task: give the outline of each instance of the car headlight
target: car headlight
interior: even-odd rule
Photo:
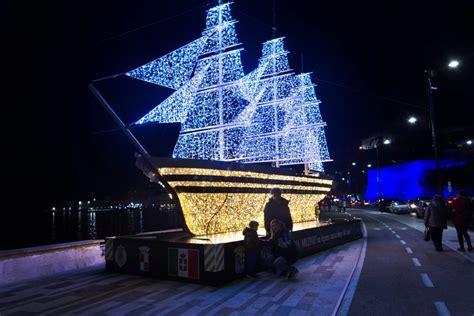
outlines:
[[[410,204],[410,208],[414,209],[415,208],[417,207],[416,204]]]

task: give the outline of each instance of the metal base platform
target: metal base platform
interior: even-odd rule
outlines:
[[[199,236],[192,236],[179,229],[139,234],[135,235],[106,238],[106,248],[105,252],[106,270],[116,272],[134,274],[212,285],[221,285],[239,278],[245,276],[245,252],[242,232],[236,232]],[[361,221],[357,219],[342,219],[335,222],[326,222],[312,221],[294,224],[293,237],[299,247],[299,256],[303,257],[362,237]],[[262,238],[266,235],[264,230],[257,231]],[[262,253],[267,253],[269,249],[262,249]]]

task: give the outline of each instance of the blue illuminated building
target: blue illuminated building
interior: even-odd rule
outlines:
[[[383,198],[399,199],[406,200],[421,198],[432,198],[436,193],[434,182],[429,179],[434,179],[433,175],[435,175],[436,169],[436,165],[434,160],[419,160],[394,166],[384,167],[380,168],[380,184],[381,194]],[[368,173],[368,182],[365,194],[365,199],[372,200],[377,200],[379,196],[379,187],[377,181],[377,169],[371,169]],[[440,166],[443,170],[465,166],[465,161],[456,161],[448,159],[440,161]],[[444,184],[443,193],[445,197],[449,196],[447,184]],[[453,183],[452,192],[455,195],[458,189]]]

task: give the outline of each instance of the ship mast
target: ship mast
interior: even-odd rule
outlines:
[[[219,46],[218,56],[219,86],[222,86],[223,81],[222,78],[223,77],[222,72],[222,51],[223,53],[222,44],[222,28],[218,27],[218,48]],[[219,132],[219,160],[225,160],[225,150],[224,130],[220,128]],[[218,89],[219,98],[218,96],[219,104],[218,103],[219,110],[219,124],[222,125],[224,124],[223,93],[223,89]],[[222,12],[223,11],[219,10],[219,15],[218,20],[219,25],[222,25]],[[222,3],[222,0],[217,1],[220,7]]]
[[[277,30],[276,25],[276,0],[273,0],[273,28],[272,26],[273,39],[276,39]],[[280,166],[279,155],[279,136],[275,137],[275,150],[276,154],[275,159],[275,167],[279,167]],[[278,130],[278,118],[277,105],[276,103],[273,107],[274,113],[274,131],[277,132]],[[272,88],[273,98],[271,99],[276,100],[277,98],[277,83],[275,79],[273,82],[273,90]],[[276,72],[276,61],[277,60],[273,59],[272,66],[272,73],[275,74]]]

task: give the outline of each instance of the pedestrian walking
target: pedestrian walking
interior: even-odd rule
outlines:
[[[429,206],[425,212],[424,219],[424,223],[425,227],[428,227],[431,238],[435,247],[436,251],[443,251],[442,243],[442,239],[443,229],[447,229],[447,220],[448,210],[446,206],[445,202],[441,195],[435,195],[434,199],[431,201]]]
[[[289,207],[289,201],[282,197],[282,193],[281,189],[277,188],[273,188],[270,192],[271,196],[265,206],[264,211],[264,224],[268,237],[271,233],[271,229],[270,224],[273,219],[277,219],[281,221],[285,224],[286,228],[292,231],[293,227],[293,223]]]
[[[347,203],[348,205],[347,199],[348,198],[344,197],[342,203],[342,212],[345,213],[346,213]]]
[[[473,251],[473,249],[470,237],[468,233],[468,227],[471,221],[472,215],[473,209],[472,211],[473,205],[469,198],[465,193],[467,192],[460,190],[457,195],[453,202],[452,211],[452,221],[455,226],[457,233],[458,241],[460,246],[457,250],[465,253],[464,240],[465,238],[468,247],[468,251]]]

